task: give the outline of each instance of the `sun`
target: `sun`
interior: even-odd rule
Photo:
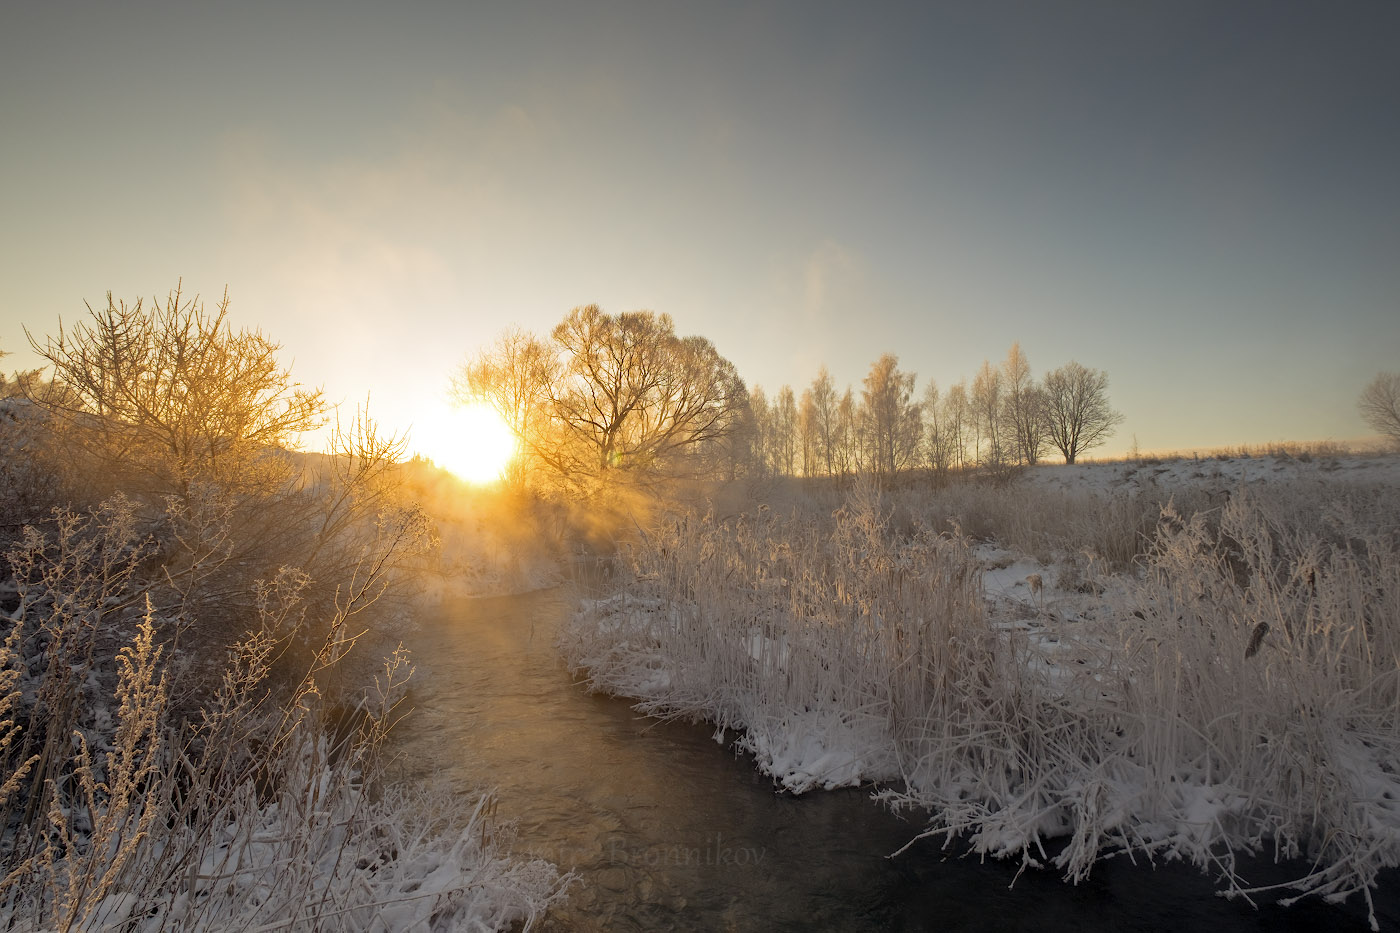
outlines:
[[[498,481],[517,452],[517,441],[509,427],[491,407],[481,403],[474,403],[456,408],[442,405],[416,424],[413,431],[412,447],[461,479],[471,483],[484,484]]]

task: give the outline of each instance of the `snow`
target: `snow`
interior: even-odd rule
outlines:
[[[966,542],[961,557],[937,543],[894,545],[877,541],[886,506],[848,506],[833,523],[761,514],[686,530],[692,541],[671,541],[671,565],[649,566],[621,595],[585,605],[560,640],[566,659],[598,689],[638,698],[641,711],[702,717],[741,734],[736,743],[786,793],[880,781],[882,800],[930,813],[930,832],[962,834],[977,852],[1043,864],[1042,838],[1069,837],[1055,864],[1071,881],[1084,878],[1104,852],[1127,850],[1223,870],[1231,893],[1247,893],[1220,853],[1271,845],[1283,856],[1310,855],[1317,866],[1294,887],[1332,898],[1367,888],[1380,866],[1400,864],[1400,740],[1393,717],[1372,715],[1365,694],[1390,703],[1400,642],[1388,629],[1355,630],[1356,613],[1395,625],[1392,603],[1356,581],[1398,576],[1400,456],[1354,457],[1231,457],[1030,468],[1010,491],[950,490],[942,507],[926,493],[890,499],[912,517],[952,515],[955,527],[1007,528],[1028,550],[988,537]],[[804,567],[824,567],[845,582],[803,598]],[[1139,548],[1155,526],[1159,502],[1169,522],[1150,560]],[[970,567],[976,606],[962,604],[957,566]],[[1256,653],[1244,647],[1264,619],[1273,621]],[[660,584],[666,579],[685,580],[679,593]]]

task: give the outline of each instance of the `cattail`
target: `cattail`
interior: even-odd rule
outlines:
[[[1254,628],[1248,645],[1245,654],[1246,659],[1253,657],[1258,651],[1263,639],[1270,629],[1268,622],[1260,622]]]

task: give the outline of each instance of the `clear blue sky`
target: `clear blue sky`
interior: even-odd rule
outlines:
[[[0,344],[11,367],[29,363],[21,324],[40,336],[83,314],[83,302],[164,294],[176,281],[213,298],[229,285],[235,318],[279,340],[298,377],[352,403],[370,391],[383,420],[400,427],[441,396],[453,366],[512,323],[543,333],[576,304],[670,312],[681,332],[707,335],[752,384],[804,386],[826,362],[839,384],[857,383],[881,352],[897,352],[903,367],[947,386],[1019,340],[1037,374],[1073,359],[1106,371],[1126,421],[1112,447],[1173,448],[1366,436],[1354,399],[1370,377],[1400,367],[1400,11],[1396,3],[520,4],[8,4],[0,15]]]

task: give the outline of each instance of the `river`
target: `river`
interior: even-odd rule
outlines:
[[[396,732],[409,780],[444,779],[466,801],[488,787],[497,791],[497,817],[516,824],[515,853],[545,858],[580,875],[566,903],[552,911],[542,928],[549,931],[1018,930],[1367,930],[1359,897],[1338,908],[1312,898],[1290,908],[1225,900],[1197,870],[1178,865],[1143,867],[1118,859],[1096,866],[1092,878],[1074,887],[1053,871],[1027,871],[1016,880],[1016,865],[957,856],[929,839],[892,858],[918,831],[917,820],[895,817],[858,789],[794,796],[779,794],[748,759],[714,740],[713,727],[641,717],[623,700],[590,694],[568,674],[552,645],[557,624],[572,610],[572,590],[560,588],[515,596],[449,602],[408,641],[419,668],[409,700],[413,710]],[[1392,873],[1378,901],[1382,929],[1400,929],[1400,901]],[[1261,880],[1273,870],[1260,865]]]

